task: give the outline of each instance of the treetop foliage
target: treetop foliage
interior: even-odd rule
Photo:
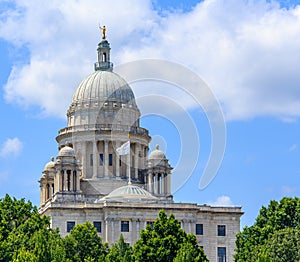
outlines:
[[[269,205],[261,208],[254,224],[249,227],[245,227],[237,236],[235,261],[257,261],[266,262],[270,261],[287,262],[300,261],[300,199],[296,197],[292,198],[285,197],[278,202],[274,200],[270,201]]]

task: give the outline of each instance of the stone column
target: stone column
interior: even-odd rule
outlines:
[[[116,155],[115,159],[116,157],[115,161],[116,169],[116,177],[118,177],[119,179],[120,175],[120,166],[119,161],[120,163],[120,157],[118,153],[116,151],[115,155]],[[116,149],[120,147],[120,141],[116,141],[116,145],[115,143]]]
[[[87,155],[86,150],[86,143],[84,140],[82,143],[82,161],[81,159],[82,163],[81,161],[82,165],[82,169],[83,177],[86,178],[87,168],[86,153]]]
[[[171,194],[171,188],[170,177],[170,173],[168,173],[167,176],[167,193],[168,195]]]
[[[68,191],[68,173],[65,169],[64,176],[64,191]]]
[[[105,237],[104,235],[105,242],[108,242],[109,244],[109,218],[106,218],[105,221]]]
[[[91,178],[96,179],[97,177],[98,161],[98,155],[97,142],[96,139],[93,143],[93,177]]]
[[[132,236],[131,240],[131,244],[132,244],[137,240],[136,231],[137,233],[136,228],[137,224],[137,220],[136,218],[132,218],[132,225],[131,236]]]
[[[69,186],[68,191],[73,191],[73,170],[70,171],[69,180]]]
[[[109,175],[108,172],[109,157],[108,150],[108,142],[106,139],[104,142],[104,175],[107,179]]]
[[[161,176],[162,181],[162,185],[161,194],[164,195],[165,195],[166,190],[165,189],[165,175],[163,172]]]
[[[134,168],[134,175],[135,179],[138,179],[138,167],[139,153],[138,155],[139,144],[135,143],[134,160],[134,164],[133,162]]]
[[[111,243],[115,243],[116,242],[115,237],[115,232],[114,228],[115,224],[115,219],[113,218],[111,218],[110,229],[111,227]]]
[[[131,159],[130,160],[131,155],[130,153],[126,155],[125,156],[127,160],[127,165],[126,178],[129,179],[127,180],[131,182],[131,169],[130,165]],[[130,180],[129,178],[130,176]]]
[[[44,201],[43,200],[43,188],[41,183],[40,188],[40,205],[42,205]]]
[[[133,234],[132,229],[133,231],[133,225],[132,220],[129,220],[129,241],[131,246],[133,243]]]
[[[77,181],[76,186],[77,184],[77,189],[75,190],[80,191],[80,170],[77,170],[76,175]]]
[[[140,233],[141,228],[140,227],[141,222],[138,218],[136,226],[136,231],[137,235],[136,236],[136,240],[139,239]]]
[[[148,189],[150,193],[153,193],[153,175],[154,174],[150,173],[148,175]]]
[[[189,222],[189,232],[187,233],[192,233],[192,220],[187,221]]]

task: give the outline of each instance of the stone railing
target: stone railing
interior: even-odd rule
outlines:
[[[144,128],[134,126],[130,126],[117,124],[88,124],[84,125],[78,125],[64,128],[60,130],[59,129],[58,135],[63,135],[69,133],[80,131],[92,131],[117,132],[128,132],[131,134],[135,134],[144,136],[148,136],[149,134],[148,130]]]

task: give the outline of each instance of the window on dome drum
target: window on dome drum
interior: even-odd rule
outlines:
[[[226,262],[226,247],[218,247],[218,252],[217,250],[218,254],[218,262]]]
[[[218,225],[218,236],[226,236],[226,226],[224,225]]]
[[[195,231],[196,231],[196,235],[203,235],[203,224],[196,224]]]
[[[150,226],[152,229],[154,225],[154,221],[146,221],[146,225],[150,225]]]
[[[99,156],[99,160],[101,160],[99,162],[100,166],[103,166],[104,158],[104,156],[102,152]]]
[[[96,229],[97,232],[100,233],[101,233],[101,222],[99,221],[94,221],[93,224]]]
[[[129,232],[129,221],[121,221],[121,232]]]
[[[119,161],[119,166],[123,165],[122,164],[121,155]]]
[[[109,166],[112,166],[113,164],[113,155],[111,154],[109,154]]]
[[[90,166],[93,166],[93,154],[90,154]]]
[[[68,233],[74,228],[75,224],[75,222],[73,221],[67,221],[67,233]]]

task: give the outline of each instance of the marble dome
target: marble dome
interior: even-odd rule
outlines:
[[[73,157],[75,156],[75,152],[74,149],[68,146],[64,146],[66,147],[61,148],[58,154],[58,157]]]
[[[72,104],[95,102],[103,103],[106,102],[113,102],[119,106],[126,105],[132,108],[137,108],[133,91],[124,79],[117,74],[113,72],[109,71],[101,71],[99,70],[90,75],[83,80],[79,85],[73,96],[72,100]]]
[[[149,156],[149,160],[153,159],[154,160],[159,160],[166,159],[165,153],[163,151],[159,150],[159,145],[156,145],[156,149],[151,152]]]
[[[128,185],[120,187],[114,190],[108,195],[100,199],[100,201],[115,201],[120,202],[125,201],[125,202],[137,200],[138,201],[150,201],[157,200],[157,198],[147,191],[142,188],[141,187],[130,184],[128,184]]]
[[[46,164],[44,168],[44,171],[51,171],[56,168],[55,167],[54,157],[51,157],[51,161]]]

